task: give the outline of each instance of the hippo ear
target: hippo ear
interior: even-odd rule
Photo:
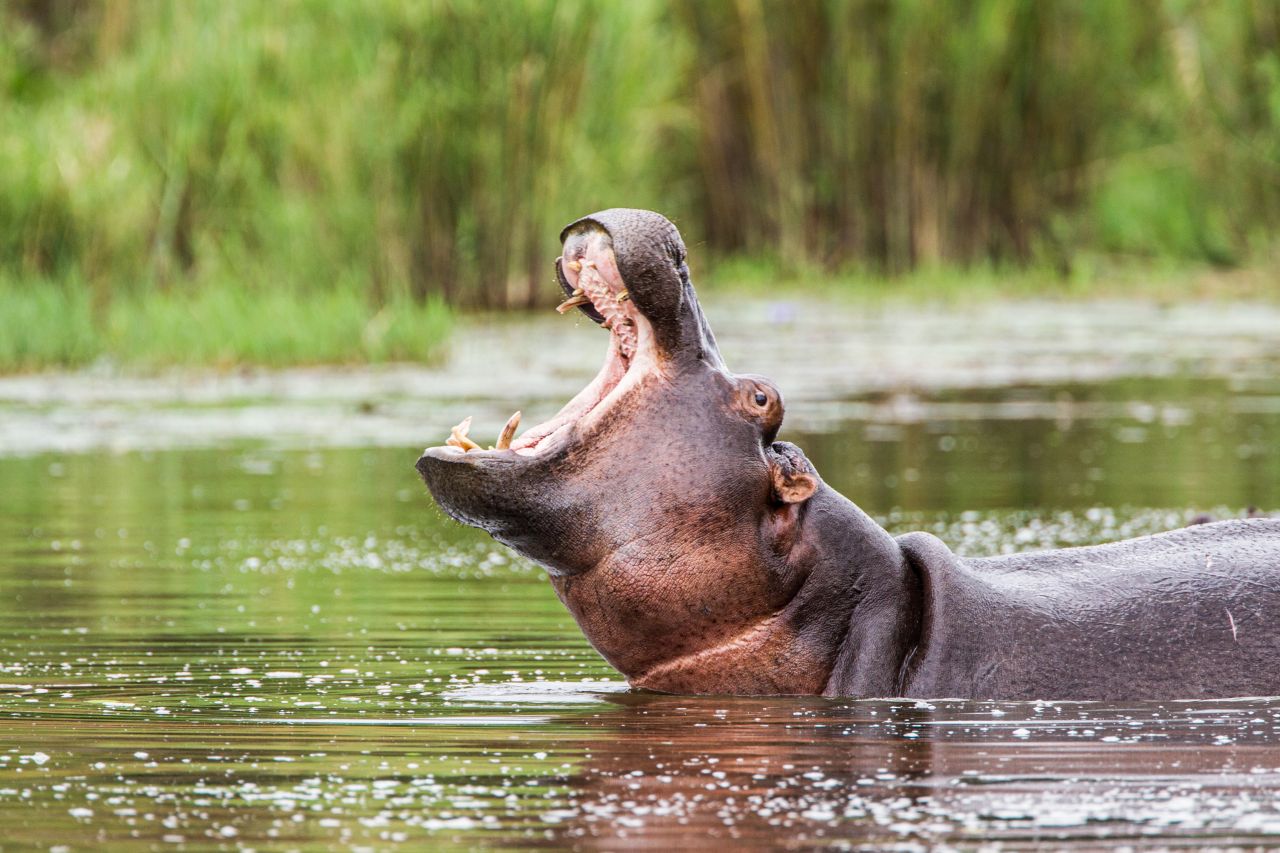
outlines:
[[[816,470],[798,447],[787,442],[774,442],[766,452],[770,469],[773,499],[780,504],[799,504],[809,499],[817,490],[820,483]]]

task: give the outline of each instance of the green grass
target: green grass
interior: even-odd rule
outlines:
[[[20,284],[0,278],[0,371],[10,372],[56,366],[79,366],[93,361],[103,352],[101,335],[93,320],[90,290],[83,286],[39,281]]]
[[[1280,5],[1252,0],[1109,2],[1101,0],[811,0],[802,4],[753,0],[372,0],[361,2],[218,0],[0,3],[0,371],[87,363],[103,357],[130,364],[262,364],[428,358],[438,351],[451,310],[526,309],[555,303],[550,267],[560,226],[602,206],[653,207],[680,225],[699,274],[717,257],[712,283],[766,289],[782,281],[846,298],[1129,295],[1165,299],[1210,295],[1269,296],[1263,280],[1227,270],[1275,269],[1280,223]]]
[[[88,287],[46,282],[0,283],[0,372],[82,367],[102,360],[132,368],[158,368],[176,365],[226,367],[253,365],[277,367],[320,363],[433,362],[443,355],[452,321],[451,312],[437,299],[421,303],[401,298],[376,307],[355,289],[302,292],[285,288],[260,292],[233,286],[206,288],[192,294],[170,292],[113,299],[104,309],[95,310]]]
[[[356,288],[309,292],[284,288],[259,292],[237,286],[212,287],[192,293],[151,293],[114,299],[103,310],[95,310],[90,289],[78,283],[0,281],[0,373],[86,366],[102,361],[133,369],[197,366],[226,368],[245,365],[277,367],[305,364],[363,364],[396,361],[436,363],[445,352],[455,316],[438,298],[422,304],[403,297],[377,308]],[[852,304],[904,301],[950,302],[1003,299],[1140,299],[1161,302],[1213,299],[1280,300],[1280,269],[1268,266],[1235,271],[1152,264],[1081,266],[1065,278],[1059,271],[1020,267],[922,268],[894,278],[859,270],[835,275],[819,269],[786,272],[777,261],[739,259],[721,260],[704,273],[695,262],[695,281],[702,295],[735,295],[751,298],[817,298]]]
[[[895,277],[857,269],[833,274],[816,267],[806,270],[790,269],[775,260],[735,258],[714,263],[706,273],[694,277],[700,293],[722,295],[732,294],[755,298],[808,296],[843,302],[935,301],[940,302],[1007,299],[1060,299],[1079,300],[1136,299],[1164,303],[1204,300],[1280,300],[1280,263],[1261,264],[1245,269],[1217,269],[1209,266],[1135,261],[1123,265],[1112,258],[1079,259],[1078,265],[1065,276],[1060,270],[1035,267],[980,265],[965,269],[953,266],[919,268]]]
[[[0,6],[0,271],[18,278],[62,278],[94,288],[96,304],[137,293],[218,288],[223,280],[265,280],[302,291],[357,287],[374,303],[439,298],[458,308],[523,307],[555,298],[548,284],[558,228],[585,212],[612,205],[661,206],[672,199],[659,178],[667,151],[665,133],[681,114],[670,103],[680,45],[664,36],[657,2],[509,0],[500,7],[478,2],[372,0],[368,3],[225,1],[90,3],[35,13]]]

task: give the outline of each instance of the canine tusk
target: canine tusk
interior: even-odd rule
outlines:
[[[558,313],[563,314],[576,307],[583,305],[591,304],[591,300],[584,294],[576,294],[558,305],[556,309]]]
[[[496,444],[496,449],[502,450],[509,449],[512,440],[518,428],[522,415],[521,411],[516,411],[510,418],[502,430]]]

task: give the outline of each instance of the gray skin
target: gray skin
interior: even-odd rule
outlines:
[[[636,686],[676,693],[792,694],[1078,700],[1195,698],[1280,694],[1280,519],[1224,521],[1107,545],[984,559],[960,559],[932,534],[914,533],[895,538],[823,481],[799,447],[775,440],[783,415],[782,395],[766,378],[730,374],[694,295],[678,230],[661,216],[647,211],[609,210],[588,216],[566,228],[558,276],[566,292],[573,290],[564,265],[577,259],[616,260],[617,286],[629,290],[628,310],[650,358],[628,362],[626,392],[523,453],[428,448],[416,465],[437,502],[451,517],[481,529],[547,568],[553,586],[594,646]],[[582,311],[600,323],[602,316],[585,305]]]

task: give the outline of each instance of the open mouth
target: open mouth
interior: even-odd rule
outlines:
[[[469,435],[472,419],[468,417],[452,429],[443,449],[458,453],[534,455],[558,444],[558,440],[576,429],[581,432],[590,428],[650,370],[656,366],[652,326],[636,306],[619,272],[608,236],[602,232],[593,232],[584,240],[572,240],[566,243],[566,254],[556,261],[557,278],[568,298],[556,308],[562,314],[577,308],[610,332],[610,341],[602,368],[591,382],[550,419],[518,433],[522,413],[517,410],[499,433],[495,444],[486,449]]]

